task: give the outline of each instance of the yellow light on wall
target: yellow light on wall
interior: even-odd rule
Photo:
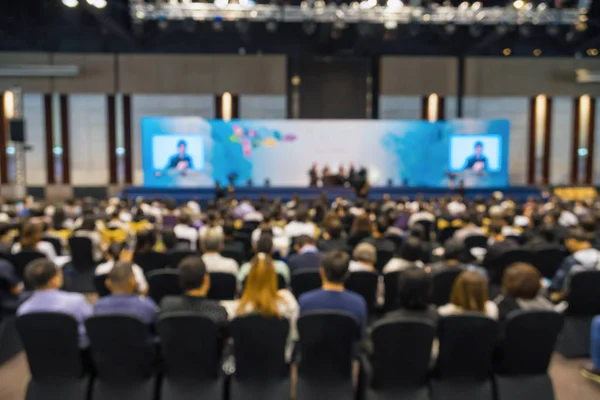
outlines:
[[[503,51],[503,55],[506,56],[507,56],[511,55],[512,51],[510,48],[505,48]]]
[[[11,91],[5,91],[3,97],[3,102],[4,114],[7,119],[11,119],[14,118],[15,112],[15,102],[14,93]]]
[[[439,97],[438,95],[434,93],[429,96],[427,101],[428,113],[427,112],[429,122],[434,122],[438,120],[439,118]]]
[[[232,112],[233,102],[232,95],[228,92],[223,93],[223,94],[221,98],[221,111],[222,119],[225,121],[230,121],[232,118]]]

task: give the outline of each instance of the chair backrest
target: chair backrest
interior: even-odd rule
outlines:
[[[479,248],[487,248],[487,242],[488,240],[486,236],[482,235],[471,235],[467,237],[466,237],[464,243],[465,241],[465,245],[468,249]]]
[[[389,311],[395,309],[397,306],[396,302],[398,290],[398,284],[400,275],[403,271],[393,271],[395,272],[390,272],[383,275],[384,279],[384,306],[385,310]]]
[[[451,293],[454,282],[463,270],[458,267],[448,267],[433,274],[432,303],[437,306],[441,306],[449,303]]]
[[[371,335],[373,346],[373,355],[371,359],[373,370],[372,378],[370,386],[375,389],[381,389],[406,385],[422,385],[426,383],[430,364],[432,344],[436,333],[436,327],[432,322],[409,318],[391,322],[383,321],[374,325]]]
[[[218,328],[215,322],[210,319],[191,312],[175,312],[161,315],[156,322],[156,329],[161,341],[162,353],[165,365],[164,374],[170,379],[191,379],[198,380],[204,378],[216,378],[219,374],[219,369],[221,353],[221,344],[218,337]]]
[[[318,269],[303,269],[301,270],[293,271],[291,275],[291,286],[292,292],[297,299],[300,295],[311,290],[317,289],[321,287],[322,283],[320,273]]]
[[[443,245],[447,240],[451,238],[458,229],[458,227],[449,226],[444,228],[439,232],[437,236],[437,240],[439,243]]]
[[[248,380],[263,381],[267,379],[283,379],[289,375],[285,359],[285,349],[290,327],[288,319],[268,318],[257,315],[247,315],[249,316],[238,317],[233,320],[230,327],[231,337],[233,338],[236,363],[236,379],[241,381]]]
[[[554,277],[561,264],[566,256],[566,251],[559,246],[549,246],[547,247],[541,248],[534,250],[532,260],[535,267],[539,270],[543,277],[550,279]]]
[[[365,300],[367,306],[370,311],[374,311],[376,305],[377,297],[378,279],[379,277],[377,273],[366,271],[362,271],[358,272],[352,272],[346,280],[344,284],[346,289],[361,295]]]
[[[182,249],[190,249],[192,248],[192,244],[191,240],[184,238],[176,238],[177,243],[180,245]]]
[[[147,279],[149,287],[149,295],[158,305],[162,298],[169,295],[181,295],[183,292],[179,283],[179,272],[175,269],[165,269],[163,270],[158,270],[152,271],[148,274]]]
[[[380,249],[376,251],[376,257],[375,269],[380,272],[381,272],[387,263],[393,258],[395,252],[387,250]]]
[[[492,354],[498,331],[498,326],[497,322],[480,314],[469,313],[461,315],[454,315],[441,318],[438,324],[439,352],[436,368],[438,376],[443,379],[454,378],[460,379],[483,380],[489,378],[492,368]]]
[[[147,253],[135,253],[133,259],[134,263],[140,266],[146,275],[151,271],[167,268],[168,262],[167,255],[159,252],[152,251]]]
[[[600,283],[600,271],[581,271],[572,275],[568,293],[565,300],[568,302],[568,307],[564,314],[571,315],[583,315],[592,316],[600,314],[600,297],[599,293]]]
[[[71,251],[71,258],[74,268],[79,268],[90,267],[94,265],[93,254],[93,247],[91,239],[87,237],[72,237],[68,240]]]
[[[50,243],[53,247],[57,255],[62,255],[62,244],[60,238],[51,236],[45,236],[40,240]]]
[[[46,258],[45,254],[38,251],[30,250],[24,250],[12,255],[13,264],[15,268],[15,273],[22,281],[24,276],[24,271],[27,265],[31,262],[37,259],[42,258]]]
[[[509,314],[504,326],[502,346],[499,353],[501,357],[495,368],[498,373],[510,375],[539,374],[546,374],[556,341],[564,323],[564,316],[554,311],[541,311],[519,310]]]
[[[395,244],[395,248],[398,249],[401,247],[404,241],[404,240],[403,236],[395,234],[387,234],[389,235],[384,236]]]
[[[109,289],[106,286],[105,282],[108,275],[109,274],[102,274],[100,275],[95,275],[94,280],[94,286],[99,297],[103,297],[109,295],[110,293]]]
[[[298,373],[300,377],[325,381],[329,379],[341,379],[346,380],[351,378],[351,367],[353,355],[353,347],[357,337],[357,328],[358,322],[354,316],[346,312],[327,310],[306,313],[299,318],[297,322],[299,337],[300,361],[298,367]]]
[[[84,371],[80,354],[79,343],[78,323],[74,317],[63,313],[47,312],[39,312],[20,315],[16,321],[16,327],[26,352],[33,379],[40,381],[54,381],[62,379],[75,379],[83,376]]]
[[[237,290],[237,279],[235,275],[228,273],[214,272],[210,274],[210,288],[207,297],[214,300],[234,300]]]
[[[189,256],[197,255],[197,253],[190,250],[177,250],[167,253],[168,262],[168,266],[171,268],[177,268],[180,262],[185,258]]]
[[[434,225],[433,221],[425,220],[417,220],[419,221],[415,221],[415,225],[420,225],[424,227],[426,234],[427,232],[427,238],[429,239],[431,233],[432,233],[434,226]]]
[[[531,263],[532,259],[532,253],[524,249],[520,249],[511,249],[504,252],[499,256],[497,260],[494,260],[492,265],[486,265],[485,267],[489,270],[490,282],[495,285],[501,285],[503,274],[505,269],[512,264],[518,262],[522,262]]]
[[[222,257],[230,258],[234,260],[240,265],[245,261],[245,255],[243,251],[239,251],[235,249],[224,249],[221,253]]]
[[[507,235],[505,238],[505,239],[514,241],[516,243],[520,245],[523,245],[525,242],[525,237],[521,235]]]
[[[90,340],[90,350],[98,378],[109,381],[118,382],[126,382],[134,378],[144,378],[150,376],[153,372],[155,357],[150,336],[149,327],[138,318],[130,315],[114,314],[107,314],[93,316],[87,319],[85,323],[88,336]]]

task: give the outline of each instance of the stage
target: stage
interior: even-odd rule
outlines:
[[[279,198],[283,200],[289,200],[294,194],[298,194],[303,200],[315,199],[320,196],[322,192],[326,192],[330,200],[339,196],[350,198],[355,198],[353,191],[349,188],[327,187],[245,187],[236,187],[235,197],[239,199],[244,198],[255,200],[264,195],[270,199]],[[194,199],[204,202],[215,198],[215,192],[213,187],[195,188],[174,188],[130,187],[122,191],[122,196],[132,199],[139,197],[146,199],[173,199],[180,203]],[[447,188],[413,187],[401,186],[383,186],[370,189],[369,198],[374,200],[381,199],[384,194],[390,194],[393,198],[406,197],[413,199],[420,194],[425,198],[440,197],[454,194],[458,191]],[[523,201],[532,196],[537,197],[541,196],[541,191],[538,187],[528,186],[513,186],[501,188],[480,188],[464,189],[466,198],[474,198],[478,196],[488,197],[495,191],[501,191],[507,196]]]

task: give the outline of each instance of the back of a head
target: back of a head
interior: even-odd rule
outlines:
[[[34,290],[43,289],[47,287],[53,278],[57,277],[58,270],[55,264],[51,260],[39,258],[33,261],[26,266],[24,273],[25,280]]]
[[[302,222],[307,222],[309,219],[309,214],[308,209],[304,206],[300,206],[296,211],[295,218],[297,221]]]
[[[464,271],[458,276],[453,285],[450,299],[451,303],[459,307],[465,311],[485,312],[485,307],[486,303],[489,299],[488,294],[488,283],[486,277],[479,272],[471,271]]]
[[[370,222],[369,218],[367,214],[360,214],[354,218],[351,230],[353,234],[360,234],[369,235],[372,231]]]
[[[335,218],[337,219],[333,219],[328,222],[327,230],[326,230],[329,235],[331,239],[337,239],[341,238],[343,230],[343,223],[342,225],[340,218]]]
[[[414,262],[420,259],[422,255],[422,241],[415,237],[408,237],[402,244],[399,250],[398,256],[403,259],[407,261]]]
[[[166,229],[161,232],[161,234],[162,242],[167,250],[171,250],[176,248],[177,242],[177,238],[173,230],[171,229]]]
[[[113,267],[107,277],[109,290],[113,293],[117,291],[120,293],[124,292],[128,292],[133,293],[136,287],[135,283],[135,279],[133,273],[133,264],[129,262],[120,261],[115,263]]]
[[[369,264],[375,264],[377,259],[377,255],[376,248],[372,244],[364,242],[360,242],[355,248],[352,255],[354,260],[358,262],[361,262]]]
[[[540,284],[541,275],[537,269],[531,265],[526,263],[517,263],[508,267],[503,274],[502,285],[502,292],[506,295],[516,298],[527,299],[532,299],[537,296],[541,288],[541,282]]]
[[[252,266],[245,280],[244,289],[238,308],[238,314],[244,314],[251,312],[255,312],[265,316],[279,316],[278,299],[278,280],[276,271],[270,254],[259,253],[251,261]]]
[[[42,228],[40,224],[31,222],[26,222],[21,226],[20,238],[20,242],[22,249],[35,247],[42,237]]]
[[[421,268],[411,267],[399,274],[398,281],[397,304],[402,308],[413,310],[426,310],[431,304],[432,279],[431,275]]]
[[[191,225],[191,219],[190,215],[186,213],[182,213],[178,218],[178,223],[184,225]]]
[[[209,252],[218,252],[222,249],[224,241],[223,234],[219,231],[215,229],[210,229],[202,239],[202,244],[204,251]]]
[[[234,221],[230,219],[228,219],[224,221],[223,228],[223,234],[227,237],[231,237],[235,235],[235,228]]]
[[[494,235],[498,235],[502,233],[502,228],[503,228],[502,224],[498,221],[492,221],[489,226],[488,228],[488,232],[490,236]]]
[[[315,245],[315,240],[309,236],[307,235],[299,235],[295,240],[295,244],[300,248],[307,246]]]
[[[565,236],[565,241],[569,241],[569,240],[578,242],[580,243],[589,242],[589,238],[585,231],[582,228],[578,227],[569,228]]]
[[[201,257],[199,256],[187,256],[178,264],[179,279],[180,285],[183,291],[187,291],[201,288],[204,282],[206,271],[206,267]]]
[[[96,218],[92,215],[86,215],[81,223],[80,230],[87,231],[95,231],[96,229]]]
[[[153,230],[144,230],[137,233],[136,237],[136,241],[135,252],[138,253],[147,253],[153,251],[156,244],[157,239],[156,234]]]
[[[326,253],[321,260],[321,267],[328,282],[335,283],[343,283],[346,279],[348,275],[349,269],[350,258],[346,252],[339,250],[333,250]]]
[[[459,240],[451,238],[445,242],[444,247],[444,260],[461,260],[465,252],[465,246],[463,242]]]
[[[376,219],[375,226],[375,228],[378,233],[382,235],[386,233],[387,229],[389,228],[389,224],[387,219],[385,216],[381,216]]]
[[[259,253],[271,254],[271,253],[273,249],[273,236],[270,234],[263,233],[259,238],[256,244],[256,252]]]
[[[417,238],[422,241],[426,241],[428,240],[427,236],[427,232],[423,224],[419,223],[415,223],[411,229],[410,232],[410,237],[414,237]]]

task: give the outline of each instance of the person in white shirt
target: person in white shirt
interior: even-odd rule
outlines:
[[[20,238],[19,242],[14,244],[11,249],[11,253],[15,254],[25,250],[32,251],[38,251],[44,254],[49,259],[53,261],[58,257],[52,244],[41,240],[43,236],[43,228],[41,223],[26,222],[22,227],[20,234]]]
[[[438,308],[438,313],[443,316],[448,315],[457,315],[469,312],[478,312],[490,318],[497,320],[499,316],[498,306],[489,299],[488,290],[488,279],[482,274],[475,271],[463,271],[457,278],[454,283],[451,294],[449,303]]]
[[[389,261],[384,267],[382,272],[385,274],[392,272],[401,271],[413,267],[423,268],[424,265],[420,259],[423,254],[422,243],[418,238],[410,236],[406,238],[399,250],[397,255]]]
[[[431,212],[430,207],[427,203],[419,203],[419,210],[411,215],[408,220],[407,224],[409,228],[412,228],[414,224],[420,221],[435,222],[435,215]]]
[[[219,216],[217,212],[211,210],[207,212],[206,219],[206,223],[199,230],[199,236],[201,244],[204,239],[209,233],[214,233],[223,235],[223,231],[222,227],[219,223]]]
[[[284,230],[278,226],[274,225],[276,215],[273,214],[268,216],[266,220],[261,223],[258,228],[253,231],[251,236],[252,244],[256,244],[264,232],[268,232],[272,234],[274,248],[279,252],[282,257],[286,257],[289,250],[289,246],[290,240],[285,234]]]
[[[193,252],[197,250],[198,236],[199,234],[197,229],[191,226],[191,219],[189,215],[185,214],[181,214],[178,219],[178,223],[174,226],[173,231],[175,235],[178,239],[184,239],[190,241],[190,248]]]
[[[284,234],[290,239],[304,235],[314,238],[316,231],[315,225],[309,221],[308,216],[308,210],[302,207],[296,210],[296,213],[292,221],[287,224],[284,229]]]
[[[133,251],[124,250],[122,244],[113,243],[109,248],[106,254],[107,262],[98,265],[95,270],[95,275],[108,275],[118,261],[124,261],[131,262],[133,258]],[[148,291],[148,284],[143,271],[141,267],[134,263],[132,266],[133,273],[137,284],[137,292],[140,294],[146,294]]]
[[[202,259],[206,267],[206,272],[211,273],[217,272],[224,273],[228,273],[236,275],[238,273],[239,267],[236,261],[230,258],[224,257],[220,255],[220,251],[222,251],[224,242],[224,236],[215,231],[210,231],[202,242],[202,248],[203,252]]]
[[[375,265],[377,258],[377,253],[375,248],[372,244],[363,242],[358,244],[355,248],[352,255],[353,259],[349,265],[349,271],[352,272],[366,271],[373,272],[375,271]]]

